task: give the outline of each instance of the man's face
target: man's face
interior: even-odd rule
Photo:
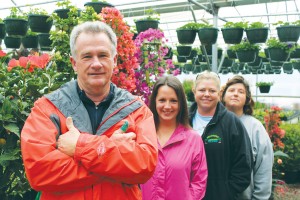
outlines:
[[[94,91],[106,89],[110,90],[109,89],[111,77],[112,77],[113,69],[116,63],[117,56],[113,56],[112,51],[112,46],[111,42],[108,37],[105,33],[96,33],[98,34],[90,33],[86,33],[82,32],[78,37],[76,41],[76,58],[71,57],[71,61],[74,69],[77,73],[78,83],[81,88],[86,91]]]

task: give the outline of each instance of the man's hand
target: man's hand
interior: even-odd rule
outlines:
[[[120,129],[118,130],[116,130],[112,135],[110,138],[111,139],[114,141],[121,142],[133,142],[136,138],[136,134],[132,132],[125,133]]]
[[[72,118],[70,117],[69,116],[66,120],[66,125],[69,131],[59,136],[59,138],[57,142],[58,148],[60,151],[70,156],[72,156],[74,155],[77,142],[78,139],[80,135],[80,132],[74,127]]]

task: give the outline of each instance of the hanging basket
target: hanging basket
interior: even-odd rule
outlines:
[[[30,14],[28,16],[28,23],[31,30],[31,31],[35,32],[44,33],[49,33],[50,30],[52,26],[53,22],[53,20],[48,20],[50,16],[48,15]]]
[[[106,2],[87,2],[83,5],[85,6],[89,6],[93,8],[97,14],[100,13],[101,13],[102,9],[102,8],[107,7],[115,7],[111,4]]]
[[[5,31],[5,27],[4,23],[1,23],[0,21],[0,39],[4,39],[6,32]]]
[[[32,35],[28,36],[24,36],[21,41],[22,41],[22,43],[25,49],[26,48],[38,48],[38,36],[36,35]]]
[[[65,8],[63,9],[55,9],[54,12],[55,13],[57,14],[59,18],[63,19],[67,19],[68,18],[68,14],[70,10],[70,9]]]
[[[292,53],[291,51],[290,58],[300,58],[300,48],[296,48]]]
[[[244,29],[242,28],[223,28],[221,29],[223,37],[223,38],[226,44],[239,44],[241,42],[243,35]]]
[[[184,29],[186,30],[176,30],[178,41],[181,44],[193,44],[195,40],[197,32],[196,30],[188,29],[190,30]]]
[[[281,41],[279,42],[297,42],[299,38],[300,34],[300,26],[296,26],[290,25],[288,26],[284,26],[276,27],[279,40]]]
[[[5,28],[7,35],[9,36],[13,35],[14,36],[25,36],[27,32],[28,28],[28,21],[24,19],[8,18],[4,20]]]
[[[287,53],[284,49],[278,48],[268,48],[268,49],[270,60],[274,61],[278,61],[282,62],[287,61],[289,57],[289,53]]]
[[[257,51],[255,50],[240,50],[242,51],[238,51],[236,52],[237,56],[237,57],[241,63],[250,63],[254,62],[257,55]]]
[[[269,93],[271,86],[259,86],[260,93]]]
[[[48,33],[41,33],[39,34],[38,35],[38,41],[41,48],[42,49],[47,49],[51,48],[52,41],[50,39],[50,34]]]
[[[191,46],[187,46],[183,45],[185,46],[177,46],[177,51],[179,56],[186,56],[186,57],[190,56],[190,55],[192,48]]]
[[[248,41],[251,43],[265,43],[268,37],[268,36],[269,29],[267,28],[253,28],[251,29],[247,29],[245,30],[247,37]]]
[[[200,28],[198,31],[198,33],[199,39],[202,45],[211,45],[216,43],[218,34],[218,29],[216,28]]]
[[[5,36],[4,41],[6,48],[11,48],[16,49],[20,47],[21,43],[21,37],[15,36]]]
[[[136,28],[138,33],[143,32],[151,28],[154,29],[158,29],[159,21],[157,20],[137,20],[136,22],[135,20]]]

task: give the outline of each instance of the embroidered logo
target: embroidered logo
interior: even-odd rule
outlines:
[[[106,149],[104,143],[102,142],[97,149],[97,153],[99,157],[103,155],[106,151]]]
[[[218,135],[210,135],[206,137],[205,140],[205,144],[212,143],[221,143],[221,139],[222,140]]]

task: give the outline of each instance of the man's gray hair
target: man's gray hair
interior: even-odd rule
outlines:
[[[78,37],[81,33],[105,33],[108,37],[110,40],[112,44],[112,55],[115,56],[117,52],[117,39],[116,35],[109,25],[106,24],[106,23],[98,21],[87,21],[89,22],[85,22],[74,27],[71,33],[70,38],[70,48],[72,57],[76,58],[76,50],[77,52],[76,45],[76,41]]]

